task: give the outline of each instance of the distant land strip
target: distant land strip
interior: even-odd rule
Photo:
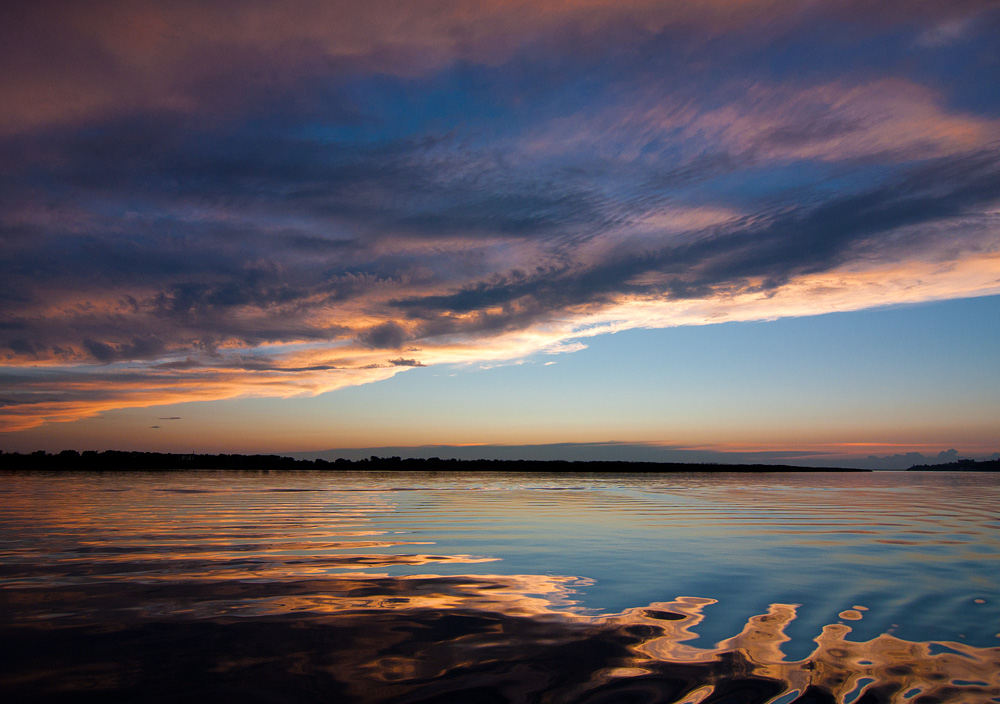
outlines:
[[[157,471],[184,470],[293,470],[471,472],[482,471],[559,473],[572,472],[627,473],[682,472],[866,472],[874,470],[847,468],[824,468],[769,464],[682,463],[629,461],[504,460],[484,459],[480,460],[428,458],[372,457],[358,460],[340,459],[329,461],[323,459],[307,460],[277,455],[207,454],[185,454],[110,450],[101,452],[66,450],[55,454],[39,451],[27,454],[0,452],[0,470],[67,471]],[[909,470],[982,471],[1000,471],[1000,460],[973,461],[963,460],[947,464],[914,466]]]

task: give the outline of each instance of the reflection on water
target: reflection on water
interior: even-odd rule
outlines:
[[[1000,569],[1000,486],[989,475],[597,476],[256,474],[218,472],[156,475],[0,475],[0,693],[5,701],[460,702],[857,702],[1000,702]]]

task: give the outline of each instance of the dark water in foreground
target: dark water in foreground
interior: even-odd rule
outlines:
[[[6,702],[519,702],[698,703],[883,702],[1000,702],[1000,477],[985,474],[577,475],[481,475],[189,472],[136,474],[0,474],[0,699]]]

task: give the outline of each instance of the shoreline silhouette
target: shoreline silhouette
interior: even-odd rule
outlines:
[[[342,458],[332,461],[322,459],[308,460],[270,454],[187,454],[112,450],[79,452],[74,450],[65,450],[56,454],[40,451],[26,454],[0,451],[0,470],[37,471],[172,471],[195,470],[300,470],[454,472],[624,473],[717,472],[765,473],[770,472],[869,472],[875,470],[840,467],[813,467],[777,464],[679,463],[667,462],[627,461],[506,460],[482,459],[371,457],[358,460]],[[938,465],[914,465],[905,471],[1000,471],[1000,460],[962,460]]]

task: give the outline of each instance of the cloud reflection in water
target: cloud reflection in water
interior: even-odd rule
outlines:
[[[415,703],[537,702],[541,704],[701,702],[992,703],[1000,699],[1000,648],[994,645],[995,584],[997,488],[991,477],[875,475],[770,477],[689,475],[580,477],[281,474],[212,472],[164,474],[7,475],[0,518],[0,694],[13,702],[306,702]]]
[[[955,643],[911,642],[884,634],[866,642],[850,642],[851,627],[840,623],[828,625],[816,639],[816,648],[806,659],[786,662],[781,646],[789,640],[784,628],[796,617],[796,605],[774,603],[766,613],[752,617],[741,632],[707,649],[691,645],[713,599],[684,597],[606,616],[591,616],[573,609],[574,577],[533,575],[387,576],[341,576],[293,581],[243,581],[223,572],[220,580],[76,584],[46,589],[5,589],[2,598],[16,616],[6,629],[20,645],[4,666],[0,685],[18,701],[78,701],[87,693],[109,701],[190,701],[223,693],[243,701],[470,702],[920,702],[995,702],[1000,695],[1000,650]]]

